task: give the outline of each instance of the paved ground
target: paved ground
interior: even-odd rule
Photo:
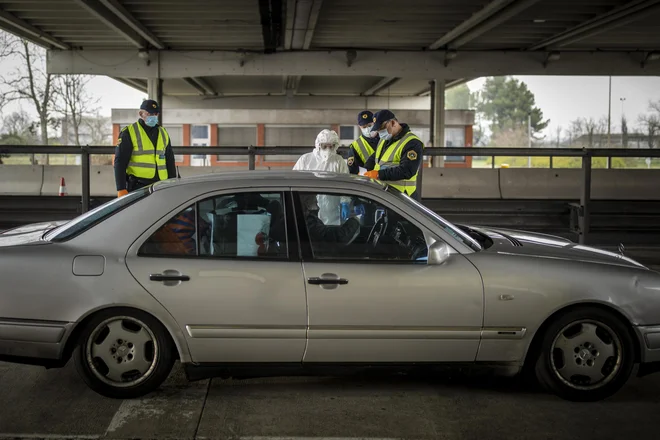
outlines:
[[[607,401],[589,404],[570,403],[536,390],[527,389],[519,380],[451,372],[442,377],[381,376],[338,378],[297,378],[237,381],[216,380],[188,383],[178,367],[159,392],[142,399],[122,401],[106,399],[89,390],[79,378],[71,364],[59,371],[0,363],[0,438],[33,438],[188,439],[258,437],[388,438],[421,439],[657,439],[660,426],[657,418],[660,411],[660,375],[639,379],[633,378],[621,392]]]

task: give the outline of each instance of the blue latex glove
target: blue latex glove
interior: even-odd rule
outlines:
[[[349,202],[342,202],[341,205],[341,217],[342,221],[346,221],[349,217],[351,213],[350,212]]]

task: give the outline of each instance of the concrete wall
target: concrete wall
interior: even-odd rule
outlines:
[[[581,187],[581,170],[575,169],[477,169],[427,168],[423,174],[423,198],[524,199],[579,199]],[[81,169],[77,166],[42,166],[0,165],[0,195],[57,195],[61,176],[65,178],[69,195],[81,195]],[[594,169],[592,173],[592,198],[603,200],[660,200],[660,170],[642,170]],[[93,166],[91,174],[91,193],[97,196],[116,196],[112,166]],[[183,177],[212,173],[228,172],[233,168],[217,167],[181,167],[180,172]]]
[[[297,125],[323,125],[332,124],[355,125],[359,110],[337,109],[316,109],[302,110],[280,109],[276,111],[269,109],[214,109],[208,110],[198,108],[194,109],[163,109],[163,124],[222,124],[226,125],[241,124],[255,124],[259,123],[268,124]],[[405,110],[393,109],[399,121],[414,125],[428,126],[430,122],[430,110]],[[469,110],[445,110],[445,125],[450,126],[471,126],[474,122],[474,112]],[[125,125],[136,121],[137,115],[137,109],[112,109],[112,123]]]

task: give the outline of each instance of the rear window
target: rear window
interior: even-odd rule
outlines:
[[[71,239],[103,221],[116,213],[151,194],[151,187],[146,187],[132,192],[123,197],[115,199],[100,206],[45,234],[44,239],[53,242],[61,242]]]

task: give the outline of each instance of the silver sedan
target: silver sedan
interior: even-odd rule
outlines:
[[[639,363],[639,375],[655,371],[660,362],[660,274],[624,256],[584,246],[557,237],[514,231],[453,225],[419,203],[380,182],[356,176],[308,172],[257,172],[251,171],[164,181],[105,204],[67,223],[27,225],[0,234],[0,360],[61,367],[72,357],[83,380],[101,395],[118,398],[139,397],[155,389],[166,379],[176,359],[181,362],[189,379],[320,374],[371,367],[405,368],[455,364],[503,366],[510,373],[531,372],[545,387],[563,398],[583,401],[607,398],[623,386]],[[339,210],[341,221],[330,224],[320,213]]]

